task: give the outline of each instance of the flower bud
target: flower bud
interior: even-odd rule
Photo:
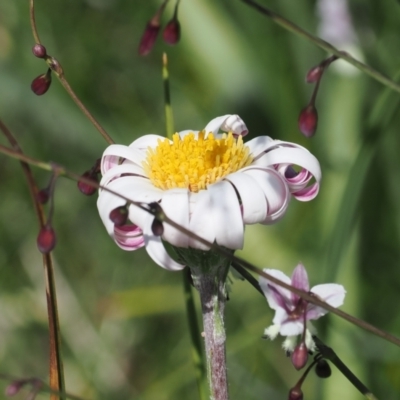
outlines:
[[[307,137],[312,137],[315,133],[317,127],[318,119],[318,114],[316,109],[314,105],[310,104],[302,110],[299,116],[298,123],[299,129],[302,134]]]
[[[47,188],[40,190],[37,194],[37,198],[38,202],[42,204],[46,204],[48,202],[49,198],[49,188]]]
[[[47,225],[41,229],[37,238],[37,244],[38,248],[41,253],[48,253],[53,250],[56,244],[56,236],[54,231],[52,227]]]
[[[291,360],[294,367],[298,370],[302,369],[306,364],[308,360],[308,351],[307,347],[304,342],[302,342],[298,345],[297,345],[293,352],[291,356]]]
[[[154,219],[151,226],[152,231],[155,236],[162,236],[162,235],[164,231],[163,223],[159,220],[156,218],[154,218]]]
[[[318,66],[311,68],[308,72],[306,76],[306,82],[309,83],[314,83],[320,80],[322,76],[324,69],[321,65],[318,65]]]
[[[32,51],[35,57],[40,58],[44,58],[47,56],[47,52],[45,47],[42,45],[37,43],[32,47]]]
[[[146,26],[146,28],[141,39],[139,46],[139,55],[144,56],[150,53],[154,45],[158,35],[160,28],[159,22],[155,24],[152,20]]]
[[[168,23],[164,29],[163,34],[163,38],[166,43],[170,45],[175,45],[180,39],[180,24],[177,18],[174,16]]]
[[[88,196],[92,195],[96,192],[97,188],[87,183],[82,181],[78,181],[77,186],[81,193]],[[97,183],[98,183],[97,176],[97,174],[93,174],[91,171],[87,171],[81,176],[84,178],[92,180]]]
[[[47,73],[45,74],[40,75],[33,80],[31,84],[31,89],[35,94],[39,96],[45,94],[48,90],[51,84],[51,69],[48,69]]]
[[[303,400],[303,393],[300,388],[299,388],[296,386],[290,390],[288,400]]]
[[[122,206],[116,208],[110,212],[109,216],[110,220],[114,223],[115,226],[119,227],[125,225],[127,221],[128,217],[128,210],[126,206]]]
[[[331,369],[328,363],[325,359],[320,359],[317,363],[315,369],[315,371],[318,377],[323,378],[327,378],[331,376]]]
[[[14,396],[19,393],[19,392],[23,386],[27,383],[27,380],[25,379],[19,379],[21,380],[16,380],[14,381],[6,387],[5,391],[5,395],[10,397]]]

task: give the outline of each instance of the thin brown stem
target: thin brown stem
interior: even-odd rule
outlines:
[[[209,247],[216,252],[224,256],[232,262],[235,261],[247,269],[296,294],[307,301],[323,308],[355,325],[400,347],[400,338],[383,331],[368,323],[329,305],[329,304],[306,292],[298,289],[279,280],[271,275],[264,272],[250,263],[240,258],[235,256],[228,250],[213,243],[211,243],[194,233],[173,221],[166,215],[162,222],[167,223],[181,232],[201,243]],[[143,203],[136,202],[119,193],[102,186],[90,179],[85,178],[80,175],[71,172],[58,165],[57,167],[60,174],[77,181],[81,181],[91,186],[105,190],[154,215],[156,212]],[[45,163],[24,155],[18,153],[4,146],[0,146],[0,152],[15,158],[26,162],[46,170],[53,170],[54,164]]]
[[[39,44],[41,44],[37,28],[36,24],[35,15],[34,4],[34,0],[30,0],[30,19],[32,32],[36,43]]]
[[[329,43],[303,29],[297,25],[278,14],[252,0],[240,0],[243,2],[257,10],[257,11],[285,29],[299,36],[304,38],[327,52],[333,54],[339,58],[345,60],[361,71],[395,91],[400,92],[400,85],[378,71],[356,59],[346,52],[341,51]]]

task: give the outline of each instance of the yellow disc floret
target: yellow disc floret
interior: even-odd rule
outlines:
[[[174,188],[187,188],[193,192],[206,189],[208,185],[212,184],[220,180],[225,176],[249,165],[253,161],[248,147],[243,144],[242,137],[234,138],[231,132],[223,134],[222,138],[215,138],[211,132],[205,139],[205,132],[201,131],[196,139],[195,133],[188,133],[182,140],[176,132],[173,136],[172,143],[169,139],[159,140],[156,148],[148,148],[146,161],[142,162],[144,169],[151,181],[155,186],[164,190]]]

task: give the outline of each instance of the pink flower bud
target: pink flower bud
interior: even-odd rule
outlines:
[[[146,28],[141,39],[139,46],[139,55],[144,56],[150,53],[154,45],[158,35],[160,28],[160,26],[158,22],[155,23],[152,19],[146,26]]]
[[[48,202],[49,198],[49,192],[48,188],[47,188],[40,190],[37,194],[37,198],[38,202],[42,204],[46,204]]]
[[[5,388],[5,395],[10,397],[14,396],[19,393],[19,392],[23,386],[27,383],[27,380],[25,379],[21,379],[13,382]]]
[[[116,208],[110,212],[109,216],[110,220],[114,223],[115,226],[119,227],[125,225],[127,221],[128,217],[128,210],[126,206],[122,206]]]
[[[82,181],[78,181],[77,186],[81,193],[88,196],[92,195],[96,192],[97,188],[87,183]],[[98,183],[97,176],[97,174],[90,171],[86,171],[82,176],[84,178],[92,180],[97,183]]]
[[[168,23],[164,29],[163,34],[163,38],[166,43],[170,45],[175,45],[180,39],[180,24],[176,17],[174,16]]]
[[[303,400],[303,393],[300,388],[295,387],[290,390],[288,400]]]
[[[56,236],[54,231],[52,227],[46,225],[41,229],[37,238],[37,244],[38,248],[41,253],[48,253],[53,250],[56,244]]]
[[[302,369],[306,364],[308,360],[308,350],[304,342],[302,342],[298,345],[297,345],[293,352],[291,356],[291,360],[294,367],[298,370]]]
[[[163,223],[159,220],[156,218],[154,218],[154,219],[151,226],[152,231],[155,236],[162,236],[162,235],[164,231]]]
[[[306,82],[309,83],[314,83],[321,79],[322,73],[323,75],[324,68],[319,65],[318,66],[311,68],[308,72],[306,76]]]
[[[315,133],[317,127],[318,119],[318,114],[316,109],[314,105],[310,104],[302,110],[299,116],[298,123],[299,129],[302,134],[307,137],[312,137]]]
[[[44,58],[47,56],[47,52],[45,47],[43,45],[39,44],[35,44],[32,48],[32,51],[35,57],[40,58]]]
[[[328,363],[325,359],[320,359],[317,363],[315,369],[315,371],[318,377],[323,378],[327,378],[331,376],[331,369]]]
[[[35,94],[39,96],[45,94],[48,90],[51,84],[51,69],[48,69],[47,73],[45,74],[40,75],[33,80],[31,84],[31,89]]]

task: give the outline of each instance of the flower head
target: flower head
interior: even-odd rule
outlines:
[[[214,119],[201,131],[186,130],[175,134],[172,140],[156,135],[144,135],[128,146],[112,145],[105,150],[101,162],[102,186],[120,194],[133,201],[144,203],[159,203],[164,213],[175,222],[206,240],[233,250],[243,248],[244,225],[258,223],[267,224],[274,223],[284,215],[291,197],[306,202],[317,196],[321,174],[318,161],[308,150],[296,144],[274,140],[266,136],[261,136],[244,143],[243,138],[249,131],[238,115],[225,115]],[[125,200],[105,190],[99,190],[98,211],[107,230],[119,246],[126,250],[135,250],[143,245],[155,262],[166,269],[177,270],[185,267],[172,259],[164,249],[162,239],[177,247],[210,250],[205,245],[165,223],[162,237],[155,235],[151,228],[154,218],[151,214],[132,204],[128,207],[129,219],[132,223],[125,228],[115,227],[109,216],[111,211],[125,204]],[[292,165],[299,165],[300,169],[297,173]],[[310,182],[314,177],[316,182]]]
[[[305,344],[310,351],[314,350],[315,346],[312,335],[314,329],[308,321],[317,319],[329,312],[321,307],[309,303],[296,294],[272,282],[265,278],[261,277],[260,284],[269,305],[275,312],[273,323],[270,327],[266,328],[264,334],[272,340],[279,334],[288,338],[282,343],[285,350],[291,352],[294,350],[296,343],[296,336],[303,334],[305,328]],[[264,269],[265,272],[287,284],[291,285],[296,288],[313,294],[333,307],[340,307],[343,303],[346,291],[342,285],[336,284],[323,284],[317,285],[309,289],[309,284],[307,272],[302,264],[298,264],[290,278],[280,271],[271,269]]]

